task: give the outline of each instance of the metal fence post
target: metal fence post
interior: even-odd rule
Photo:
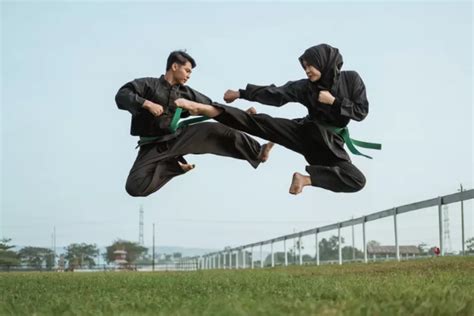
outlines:
[[[442,202],[442,197],[438,197],[438,206],[439,224],[439,240],[440,250],[441,256],[444,256],[443,233],[444,233],[443,226],[442,206],[443,200]]]
[[[366,234],[366,218],[364,215],[363,219],[362,226],[363,236],[363,243],[364,261],[366,263],[368,263],[367,249]]]
[[[320,266],[320,261],[319,246],[318,235],[318,231],[316,228],[315,237],[315,245],[316,251],[315,255],[316,261],[316,265]]]
[[[341,236],[341,227],[339,223],[338,228],[338,251],[339,265],[342,265],[342,253]]]
[[[299,235],[298,243],[299,259],[299,265],[302,265],[302,257],[301,244],[302,242],[301,235]]]
[[[462,195],[461,197],[461,202],[460,200],[461,206],[461,229],[462,247],[462,255],[465,255],[465,238],[464,215],[464,201]],[[461,183],[460,188],[461,195],[463,192],[463,187]]]
[[[398,238],[398,234],[397,219],[397,214],[398,210],[396,207],[394,210],[394,227],[395,241],[396,253],[396,257],[397,261],[400,261],[400,254]]]
[[[254,262],[253,253],[254,255],[253,245],[251,248],[251,257],[250,255],[251,259],[251,269],[254,269]]]
[[[263,251],[262,247],[263,249],[263,244],[260,244],[260,267],[263,268]]]
[[[246,269],[246,259],[245,248],[242,248],[242,265],[243,269]]]
[[[240,249],[237,249],[236,252],[236,269],[239,269],[239,253]]]
[[[284,261],[285,266],[288,266],[288,257],[286,245],[286,236],[284,239],[284,259],[285,263]]]
[[[271,267],[274,267],[275,265],[274,257],[273,244],[273,240],[271,243]]]

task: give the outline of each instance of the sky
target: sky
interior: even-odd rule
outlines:
[[[157,245],[219,249],[247,244],[360,216],[418,201],[456,192],[461,184],[467,189],[473,188],[473,101],[472,24],[473,8],[471,2],[250,2],[79,2],[17,2],[1,1],[1,184],[0,237],[11,238],[12,244],[49,247],[54,226],[58,247],[79,241],[109,246],[116,238],[138,241],[139,208],[144,207],[144,243],[151,246],[152,226],[155,222]],[[189,155],[186,160],[196,164],[196,169],[171,181],[161,190],[145,198],[129,197],[124,188],[129,170],[137,154],[135,137],[130,136],[130,113],[117,109],[114,98],[119,87],[135,78],[158,77],[164,73],[167,55],[173,50],[184,49],[198,61],[188,85],[219,102],[226,90],[244,88],[247,83],[280,85],[305,76],[297,59],[306,49],[320,43],[328,43],[340,49],[344,59],[343,70],[356,70],[364,80],[370,105],[369,115],[364,121],[350,123],[351,135],[357,139],[383,143],[383,151],[363,151],[373,156],[374,160],[353,156],[353,161],[366,175],[367,185],[361,192],[349,194],[331,192],[309,186],[298,196],[289,195],[288,190],[293,172],[304,172],[306,164],[302,156],[279,146],[275,147],[269,160],[255,171],[247,162],[209,155]],[[438,220],[436,207],[399,216],[399,244],[438,244]],[[258,111],[279,117],[294,118],[306,116],[305,107],[294,102],[278,109],[238,99],[233,105],[243,109],[254,105]],[[367,237],[388,245],[393,244],[393,218],[368,223]],[[447,206],[452,250],[460,249],[460,207],[458,203]],[[473,202],[465,202],[466,239],[474,236]],[[361,228],[355,228],[356,244],[361,248]],[[351,231],[349,227],[341,232],[348,243],[351,239]]]

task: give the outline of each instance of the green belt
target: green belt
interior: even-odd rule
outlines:
[[[211,119],[205,116],[201,116],[194,118],[189,119],[179,122],[181,116],[182,110],[182,108],[177,108],[171,121],[169,129],[171,132],[175,132],[178,128],[207,120]]]
[[[349,131],[347,127],[341,128],[327,126],[328,129],[340,135],[343,139],[348,148],[352,154],[363,156],[367,158],[372,159],[372,157],[361,153],[355,146],[366,148],[370,149],[381,150],[381,144],[375,143],[371,143],[357,140],[350,138]],[[209,120],[209,118],[205,116],[198,117],[181,121],[179,121],[181,116],[182,110],[181,108],[177,108],[170,123],[169,130],[174,133],[179,128],[207,120]],[[137,147],[147,144],[152,143],[158,140],[163,137],[140,137]]]
[[[369,156],[361,153],[355,146],[366,148],[370,149],[381,150],[382,145],[377,143],[372,143],[361,141],[354,139],[350,138],[350,136],[349,131],[347,127],[342,128],[332,127],[328,127],[330,130],[338,134],[342,137],[344,141],[351,153],[362,156],[371,159],[373,158]]]
[[[177,108],[172,118],[169,128],[169,132],[175,133],[178,129],[188,125],[204,121],[209,119],[208,117],[202,116],[181,121],[179,121],[181,117],[182,108]],[[163,139],[163,136],[152,136],[148,137],[144,136],[140,136],[136,149],[137,148],[144,145],[153,143]]]

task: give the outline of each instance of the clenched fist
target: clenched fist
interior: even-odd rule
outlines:
[[[156,103],[146,100],[145,101],[143,104],[143,108],[144,108],[150,112],[153,116],[157,117],[163,114],[164,110],[162,106]]]
[[[230,103],[234,101],[240,97],[240,93],[239,91],[231,90],[227,90],[224,95],[224,100],[228,103]]]
[[[335,98],[329,91],[325,90],[321,91],[320,91],[318,98],[318,101],[322,103],[331,105],[334,103],[335,99]]]

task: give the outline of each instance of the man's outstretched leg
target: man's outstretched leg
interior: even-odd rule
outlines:
[[[275,142],[276,143],[298,153],[304,154],[305,131],[299,123],[293,120],[282,118],[275,118],[265,114],[257,114],[255,109],[251,108],[246,111],[231,107],[222,105],[209,105],[183,99],[176,99],[175,104],[179,107],[187,110],[193,115],[204,115],[230,127],[261,138],[268,140],[268,144],[264,145],[264,150],[262,153],[262,161],[266,160]]]
[[[196,116],[197,115],[203,115],[212,118],[221,114],[223,110],[217,107],[215,107],[211,105],[199,103],[189,100],[181,98],[178,99],[174,101],[177,107],[182,108],[188,111],[192,115]],[[248,110],[246,111],[251,111],[252,108]],[[250,112],[249,112],[247,113],[254,114]]]

